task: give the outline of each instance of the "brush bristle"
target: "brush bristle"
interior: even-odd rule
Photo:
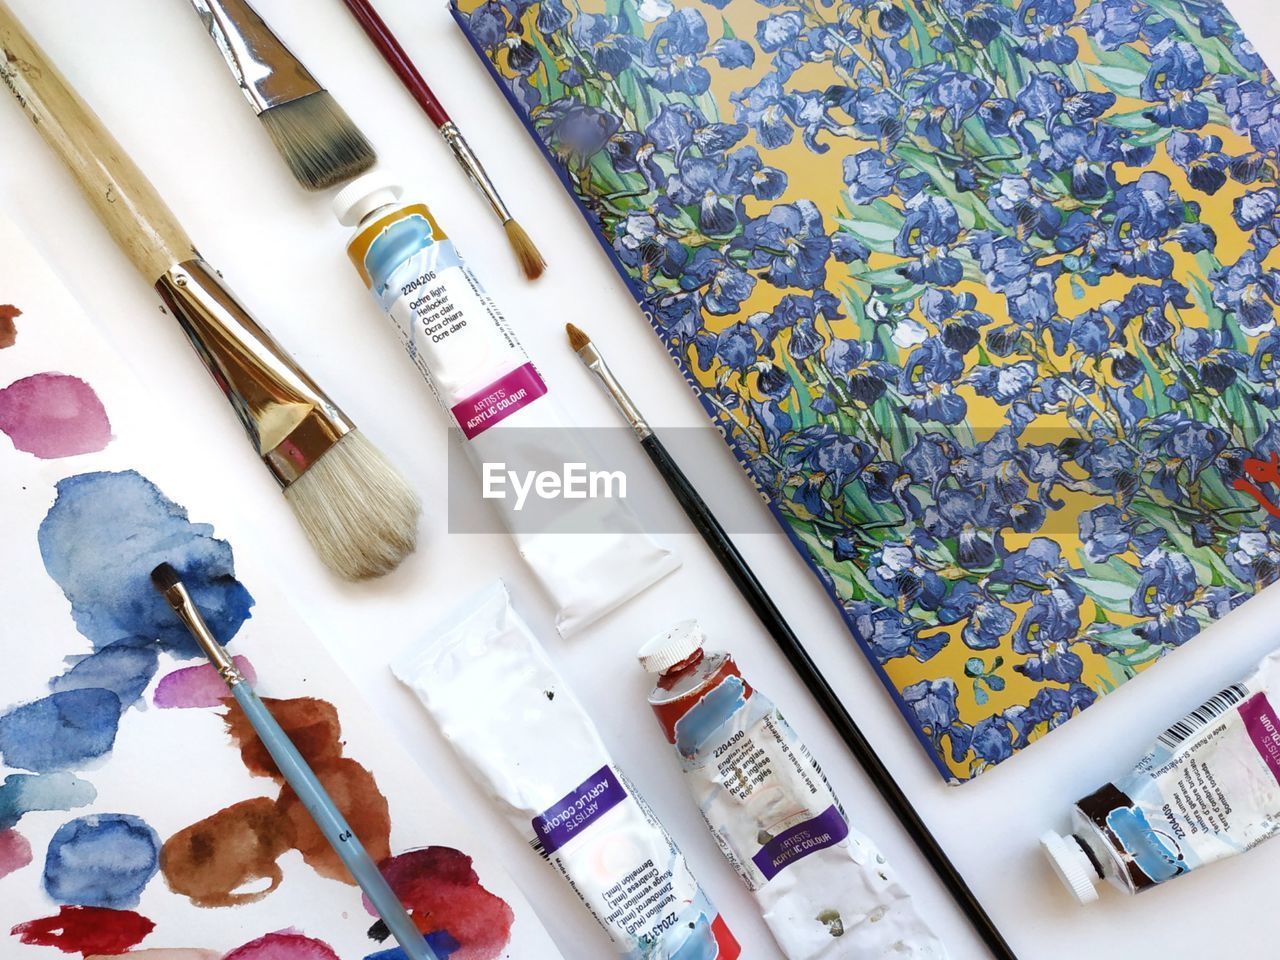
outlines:
[[[514,220],[508,220],[503,225],[511,247],[516,254],[521,268],[528,279],[533,280],[541,276],[545,269],[546,265],[539,251],[523,228]]]
[[[570,323],[566,323],[566,330],[571,347],[575,352],[581,350],[592,342],[585,332]]]
[[[421,508],[418,498],[378,450],[355,429],[344,436],[284,492],[308,538],[324,563],[349,580],[364,580],[387,574],[415,549]]]
[[[322,90],[289,102],[272,107],[260,114],[261,121],[298,182],[308,190],[322,190],[344,183],[370,169],[376,161],[375,151],[347,114],[327,91]]]
[[[150,576],[153,584],[158,591],[165,592],[180,583],[180,578],[176,570],[169,563],[162,563],[153,569]]]

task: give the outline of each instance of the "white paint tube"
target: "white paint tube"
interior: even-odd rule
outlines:
[[[843,809],[815,759],[772,702],[744,679],[731,655],[721,651],[704,652],[705,635],[695,621],[686,621],[649,641],[639,652],[642,667],[659,678],[648,700],[667,738],[679,755],[687,784],[714,839],[755,898],[783,954],[790,960],[890,960],[943,960],[948,955],[873,842],[850,825]]]
[[[1041,842],[1058,876],[1082,904],[1099,898],[1095,887],[1103,878],[1127,894],[1142,892],[1205,865],[1243,853],[1280,832],[1280,716],[1270,698],[1280,698],[1280,654],[1267,656],[1252,677],[1226,688],[1165,731],[1129,774],[1078,801],[1072,811],[1072,834],[1064,837],[1050,831]]]
[[[608,496],[574,496],[561,488],[540,487],[537,517],[529,517],[530,486],[518,487],[520,480],[560,476],[613,477],[616,472],[598,468],[597,457],[579,431],[569,423],[495,304],[424,204],[401,205],[401,187],[374,173],[349,184],[333,201],[338,220],[357,229],[347,248],[353,264],[392,322],[402,345],[462,434],[467,456],[482,478],[481,495],[495,504],[520,554],[558,608],[557,629],[566,638],[599,619],[679,567],[679,560],[645,533],[638,518],[610,483]]]
[[[613,763],[592,721],[552,666],[544,650],[512,607],[504,584],[498,581],[466,604],[392,664],[396,677],[413,689],[479,785],[488,792],[520,835],[565,879],[613,943],[616,954],[628,960],[734,960],[741,954],[738,944],[690,872],[683,855],[630,782]]]

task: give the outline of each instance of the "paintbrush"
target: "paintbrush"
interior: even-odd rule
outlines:
[[[205,262],[152,185],[30,37],[8,7],[0,0],[0,76],[41,134],[68,167],[109,232],[176,317],[212,376],[223,390],[320,557],[338,573],[355,580],[391,571],[415,546],[420,504],[403,480],[349,420],[236,299],[215,269]]]
[[[368,0],[344,0],[348,8],[398,77],[439,131],[458,163],[489,204],[505,230],[508,241],[528,279],[537,279],[545,270],[545,261],[525,231],[512,216],[477,157],[396,38]]]
[[[360,887],[404,952],[412,960],[439,960],[359,839],[302,755],[212,633],[177,572],[169,563],[162,563],[152,570],[151,578],[156,590],[161,593],[224,681],[282,775],[292,788],[311,817]]]
[[[299,61],[246,0],[190,0],[241,89],[299,184],[310,190],[326,189],[348,181],[371,168],[377,158],[372,147],[344,110]]]
[[[1000,960],[1016,960],[1009,945],[867,739],[701,496],[653,431],[587,335],[572,324],[565,325],[571,347],[598,379],[619,409],[690,521],[815,699],[877,789],[992,952]]]

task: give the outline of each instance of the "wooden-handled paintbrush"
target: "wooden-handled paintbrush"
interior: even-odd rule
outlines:
[[[0,78],[75,178],[109,232],[176,317],[212,376],[222,389],[322,560],[345,577],[359,579],[380,575],[394,568],[415,546],[420,507],[414,494],[378,451],[237,300],[212,267],[202,260],[182,227],[143,174],[31,38],[5,3],[0,0]]]
[[[531,280],[539,278],[545,269],[545,261],[527,233],[512,216],[479,160],[446,110],[422,77],[404,49],[368,0],[344,0],[347,7],[386,61],[438,130],[461,167],[488,203],[502,224],[509,243],[526,277]]]

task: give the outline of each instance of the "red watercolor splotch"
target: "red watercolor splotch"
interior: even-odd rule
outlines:
[[[443,846],[431,846],[389,858],[379,864],[382,873],[425,934],[445,929],[460,947],[450,955],[450,960],[496,960],[509,944],[514,914],[509,904],[483,887],[469,857],[456,849]],[[366,897],[364,904],[371,916],[377,916]]]
[[[55,947],[65,953],[79,953],[86,956],[94,954],[121,954],[142,941],[156,927],[152,921],[134,912],[94,907],[63,906],[57,915],[29,921],[13,927],[10,933],[24,944]]]
[[[16,343],[17,331],[15,322],[16,318],[22,315],[22,311],[12,304],[0,304],[0,349],[11,347]]]
[[[31,863],[32,859],[32,852],[29,842],[13,828],[0,832],[0,879]]]
[[[8,435],[15,448],[43,459],[55,459],[101,451],[113,440],[110,423],[103,404],[91,386],[77,377],[55,372],[45,372],[22,378],[0,391],[0,431]]]
[[[267,934],[226,954],[223,960],[341,960],[331,947],[319,940],[308,937],[292,929]]]
[[[176,670],[162,677],[157,686],[153,699],[156,706],[163,709],[176,708],[208,708],[220,706],[229,695],[226,685],[211,662]],[[256,683],[257,677],[252,664],[244,656],[235,656],[232,661],[250,684]]]

